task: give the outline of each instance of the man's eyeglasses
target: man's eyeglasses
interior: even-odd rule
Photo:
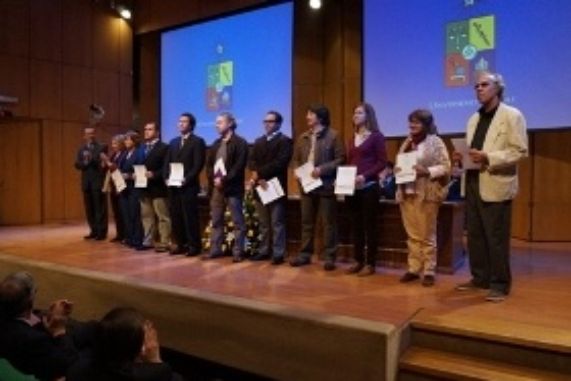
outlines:
[[[276,123],[276,120],[263,120],[263,123],[266,124]]]
[[[476,89],[481,88],[479,87],[485,88],[489,86],[490,86],[491,83],[489,82],[480,82],[482,83],[477,83],[474,85],[474,89]]]

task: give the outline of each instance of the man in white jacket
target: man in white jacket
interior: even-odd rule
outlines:
[[[468,120],[466,138],[469,149],[469,155],[473,162],[480,165],[480,169],[466,170],[466,199],[468,246],[472,279],[468,282],[457,286],[457,290],[489,289],[486,300],[494,302],[503,301],[511,291],[511,274],[509,257],[511,225],[511,204],[518,191],[517,163],[528,154],[528,144],[525,119],[520,110],[502,103],[505,86],[501,75],[482,71],[477,77],[475,84],[476,96],[482,107]]]

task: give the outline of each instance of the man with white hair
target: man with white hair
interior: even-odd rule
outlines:
[[[502,302],[510,292],[511,286],[510,253],[511,204],[518,191],[517,163],[528,155],[528,143],[525,118],[519,110],[503,103],[505,85],[501,75],[488,72],[481,72],[477,75],[474,88],[481,107],[468,121],[466,139],[470,148],[469,155],[472,161],[479,165],[479,169],[470,169],[466,171],[466,199],[468,247],[472,278],[469,282],[461,284],[455,288],[459,291],[489,289],[486,300],[493,302]],[[457,152],[456,157],[462,157]]]

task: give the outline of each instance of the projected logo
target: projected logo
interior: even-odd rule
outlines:
[[[233,61],[226,60],[214,64],[208,65],[207,72],[208,77],[207,82],[206,98],[207,110],[212,111],[220,111],[229,110],[232,106],[232,93],[234,78],[234,68]],[[218,45],[216,48],[217,54],[222,54],[224,49],[222,45]]]
[[[478,72],[486,70],[495,71],[495,15],[487,16],[465,20],[451,22],[446,25],[446,45],[445,68],[445,85],[448,87],[460,87],[470,85]]]

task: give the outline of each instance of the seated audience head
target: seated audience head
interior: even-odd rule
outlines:
[[[3,319],[27,318],[31,313],[34,306],[34,302],[37,290],[35,282],[30,273],[22,271],[13,273],[7,276],[0,284],[0,314]]]
[[[364,102],[357,105],[354,110],[353,118],[353,124],[356,130],[360,128],[360,127],[364,127],[371,132],[379,131],[378,121],[377,120],[375,111],[372,105]]]
[[[423,109],[417,109],[410,113],[408,117],[409,125],[409,132],[412,137],[423,137],[427,135],[432,135],[437,134],[437,128],[434,122],[434,118],[432,114],[429,110]]]
[[[313,104],[308,106],[307,110],[306,119],[308,127],[313,128],[318,126],[329,127],[330,125],[330,114],[329,109],[325,106],[321,104]]]
[[[107,364],[123,364],[135,361],[140,354],[142,350],[145,337],[145,328],[146,320],[141,313],[132,308],[116,308],[107,313],[100,322],[97,337],[96,351],[98,359]]]

